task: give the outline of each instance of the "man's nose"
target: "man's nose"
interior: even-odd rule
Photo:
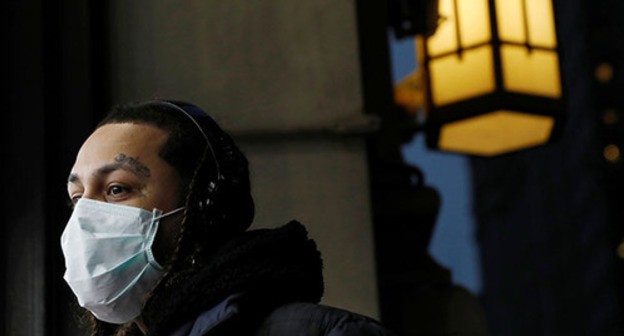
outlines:
[[[93,190],[87,189],[80,198],[86,198],[91,200],[102,201],[106,201],[106,200],[103,194],[99,192],[97,192]]]

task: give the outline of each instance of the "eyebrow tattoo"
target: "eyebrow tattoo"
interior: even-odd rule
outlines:
[[[119,153],[115,158],[115,162],[121,164],[130,168],[135,172],[146,177],[150,177],[151,175],[150,169],[144,165],[136,158],[128,156],[123,153]]]

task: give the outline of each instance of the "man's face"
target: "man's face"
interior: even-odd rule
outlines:
[[[68,179],[68,194],[74,204],[80,197],[99,201],[142,208],[151,212],[155,207],[165,213],[180,207],[179,177],[175,169],[161,158],[158,153],[168,137],[168,132],[154,126],[143,124],[119,123],[121,124],[107,124],[94,131],[81,147]],[[157,235],[154,250],[157,261],[165,261],[163,255],[171,251],[177,226],[173,222],[179,221],[179,215],[164,219]]]

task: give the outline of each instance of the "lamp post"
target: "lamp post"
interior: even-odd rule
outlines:
[[[417,38],[419,55],[425,83],[425,104],[427,112],[427,143],[430,148],[482,156],[492,156],[539,145],[549,142],[557,132],[564,110],[561,76],[552,0],[439,0],[440,21],[434,35]]]

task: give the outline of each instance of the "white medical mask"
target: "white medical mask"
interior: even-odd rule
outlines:
[[[150,212],[140,208],[114,204],[87,199],[80,199],[77,203],[64,231],[61,238],[61,245],[65,258],[66,270],[64,278],[76,296],[80,305],[89,310],[100,320],[111,323],[120,324],[131,321],[140,315],[145,295],[150,291],[162,275],[162,268],[154,258],[152,251],[152,247],[160,219],[178,212],[184,208],[177,209],[165,214],[156,209]]]

